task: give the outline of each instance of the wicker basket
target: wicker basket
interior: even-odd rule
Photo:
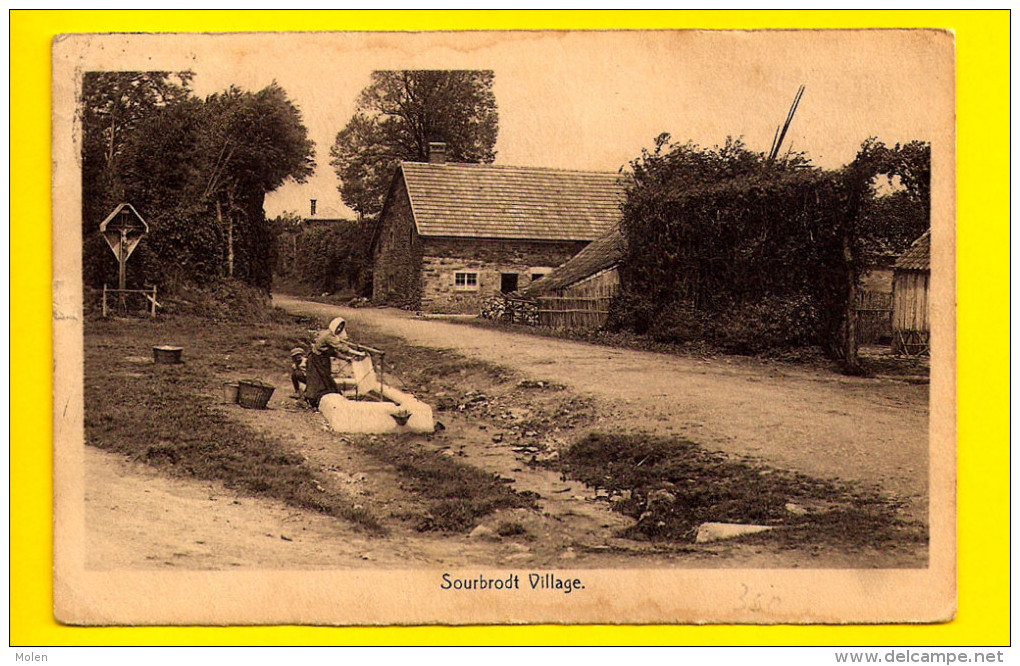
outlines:
[[[271,396],[275,390],[275,387],[271,385],[256,379],[242,380],[238,382],[238,392],[237,401],[243,408],[252,409],[265,409]]]
[[[163,345],[153,347],[153,354],[154,362],[158,364],[177,364],[181,362],[183,348]]]

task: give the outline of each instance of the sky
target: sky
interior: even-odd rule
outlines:
[[[749,31],[479,32],[457,33],[296,33],[122,37],[120,60],[148,59],[149,68],[193,69],[195,93],[203,96],[234,84],[253,91],[277,81],[300,110],[315,144],[317,171],[305,184],[288,183],[266,197],[266,212],[271,218],[287,210],[307,215],[310,199],[316,198],[320,216],[354,217],[339,198],[337,177],[329,163],[329,148],[354,111],[357,95],[369,82],[373,69],[492,69],[495,74],[494,91],[500,116],[496,164],[615,171],[654,145],[655,136],[668,131],[674,140],[712,146],[739,136],[754,150],[767,152],[800,84],[806,89],[783,147],[806,151],[817,165],[831,169],[851,161],[864,138],[875,136],[889,144],[920,139],[951,148],[953,116],[953,52],[951,35],[934,32],[885,30],[881,31]]]

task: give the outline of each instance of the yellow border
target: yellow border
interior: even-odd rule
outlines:
[[[10,177],[11,300],[10,601],[10,645],[457,645],[498,644],[521,645],[1009,645],[1009,235],[1010,40],[1008,12],[900,11],[494,12],[191,11],[12,11],[10,15],[11,92]],[[50,350],[50,169],[50,46],[53,35],[71,32],[491,29],[842,28],[852,27],[920,27],[953,29],[957,36],[958,180],[958,365],[959,609],[957,619],[947,625],[844,627],[582,627],[350,628],[276,627],[226,628],[73,628],[56,624],[52,617],[51,357]]]

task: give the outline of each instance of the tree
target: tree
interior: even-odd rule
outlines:
[[[115,265],[104,242],[97,232],[100,223],[118,203],[126,199],[123,162],[125,149],[141,123],[163,109],[169,108],[190,96],[189,86],[194,73],[155,71],[131,72],[90,71],[84,73],[80,111],[82,134],[82,204],[83,266],[86,282],[100,284],[110,277],[108,273]]]
[[[87,74],[83,100],[83,213],[85,252],[99,257],[104,250],[96,232],[99,221],[119,201],[132,201],[150,224],[151,234],[138,252],[157,276],[169,281],[208,281],[227,274],[267,290],[271,285],[273,236],[263,212],[264,197],[290,177],[302,183],[314,170],[313,149],[299,111],[288,99],[285,92],[275,83],[255,93],[233,88],[200,101],[183,88],[170,86],[165,73]],[[86,281],[97,285],[105,279],[102,270],[90,271],[86,264]]]
[[[643,149],[641,155],[630,163],[632,181],[630,189],[632,193],[643,192],[643,196],[666,197],[676,195],[688,189],[705,187],[741,176],[756,174],[776,174],[810,166],[810,162],[804,153],[787,153],[774,160],[767,160],[765,154],[749,150],[741,138],[728,137],[723,145],[710,148],[704,148],[692,142],[682,144],[672,143],[669,133],[661,133],[655,140],[654,151]]]
[[[891,185],[899,185],[901,189],[885,195],[873,197],[868,201],[865,210],[865,223],[863,229],[870,254],[900,254],[930,226],[930,210],[931,206],[930,189],[931,165],[930,143],[915,140],[905,144],[896,144],[892,149],[872,136],[863,143],[855,161],[872,179],[884,176]]]
[[[342,184],[338,188],[345,203],[364,217],[380,212],[387,188],[399,161],[423,161],[427,159],[429,142],[447,143],[447,156],[451,161],[471,163],[490,163],[496,158],[494,149],[498,132],[498,112],[492,88],[494,76],[492,71],[456,71],[403,70],[373,72],[370,85],[360,93],[354,116],[338,134],[331,150],[331,162]]]
[[[747,149],[740,140],[728,139],[724,145],[707,150],[692,144],[670,144],[668,135],[660,135],[653,151],[645,151],[631,165],[633,176],[622,210],[621,227],[628,245],[620,267],[621,293],[611,307],[611,325],[626,327],[668,342],[708,342],[730,352],[751,353],[821,343],[851,371],[855,371],[856,349],[843,343],[853,339],[853,322],[846,315],[861,268],[858,227],[867,179],[855,168],[828,172],[812,167],[804,154],[788,153],[775,160]]]
[[[223,93],[209,96],[205,102],[206,125],[204,135],[203,173],[205,180],[202,198],[211,203],[226,234],[226,274],[235,276],[235,265],[239,263],[238,277],[267,290],[271,287],[273,238],[263,208],[265,196],[291,178],[300,183],[314,172],[314,149],[298,109],[288,99],[282,88],[276,82],[255,94],[232,87]]]

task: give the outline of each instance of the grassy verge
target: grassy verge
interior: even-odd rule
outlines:
[[[692,542],[700,524],[707,522],[747,523],[787,528],[771,534],[792,545],[807,542],[879,547],[902,542],[927,541],[923,526],[905,524],[896,517],[896,503],[873,492],[860,490],[841,483],[816,479],[800,474],[766,467],[705,450],[688,440],[659,438],[646,435],[592,434],[581,440],[561,454],[560,463],[564,474],[592,487],[606,490],[613,508],[638,520],[625,536],[658,540]]]
[[[303,344],[307,329],[317,327],[314,322],[283,316],[278,312],[255,323],[228,323],[203,317],[173,316],[155,320],[89,320],[86,325],[85,367],[86,443],[150,464],[170,474],[217,481],[248,494],[282,500],[294,506],[342,518],[371,532],[385,531],[368,509],[353,505],[348,496],[330,491],[328,481],[289,446],[232,420],[217,408],[221,387],[219,376],[256,377],[286,365],[288,349]],[[418,530],[461,531],[477,525],[478,519],[500,509],[535,506],[535,496],[517,493],[501,480],[462,462],[433,452],[416,443],[414,437],[390,438],[352,439],[367,454],[396,468],[403,488],[424,504],[424,510],[410,517]],[[451,352],[407,345],[386,335],[363,341],[387,349],[387,365],[401,369],[401,379],[419,392],[449,390],[470,378],[497,383],[509,380],[507,370]],[[178,365],[152,365],[152,346],[161,344],[184,345],[185,363]]]
[[[501,509],[524,508],[536,508],[538,496],[533,493],[514,491],[507,481],[470,465],[421,446],[412,435],[396,437],[356,438],[353,443],[367,453],[380,460],[393,466],[402,477],[402,488],[422,500],[427,507],[427,512],[405,517],[413,520],[418,531],[439,531],[454,532],[467,530],[475,526],[479,519]]]
[[[254,325],[219,324],[205,319],[170,317],[154,322],[139,320],[115,320],[87,322],[85,340],[85,436],[88,444],[139,460],[177,475],[217,481],[247,494],[278,499],[294,506],[345,519],[370,532],[382,532],[382,526],[367,510],[354,506],[346,496],[327,490],[328,484],[299,456],[280,443],[231,420],[213,406],[217,388],[216,372],[255,373],[258,369],[281,364],[301,327],[277,322]],[[186,339],[184,364],[167,366],[150,363],[152,345],[178,342]]]

